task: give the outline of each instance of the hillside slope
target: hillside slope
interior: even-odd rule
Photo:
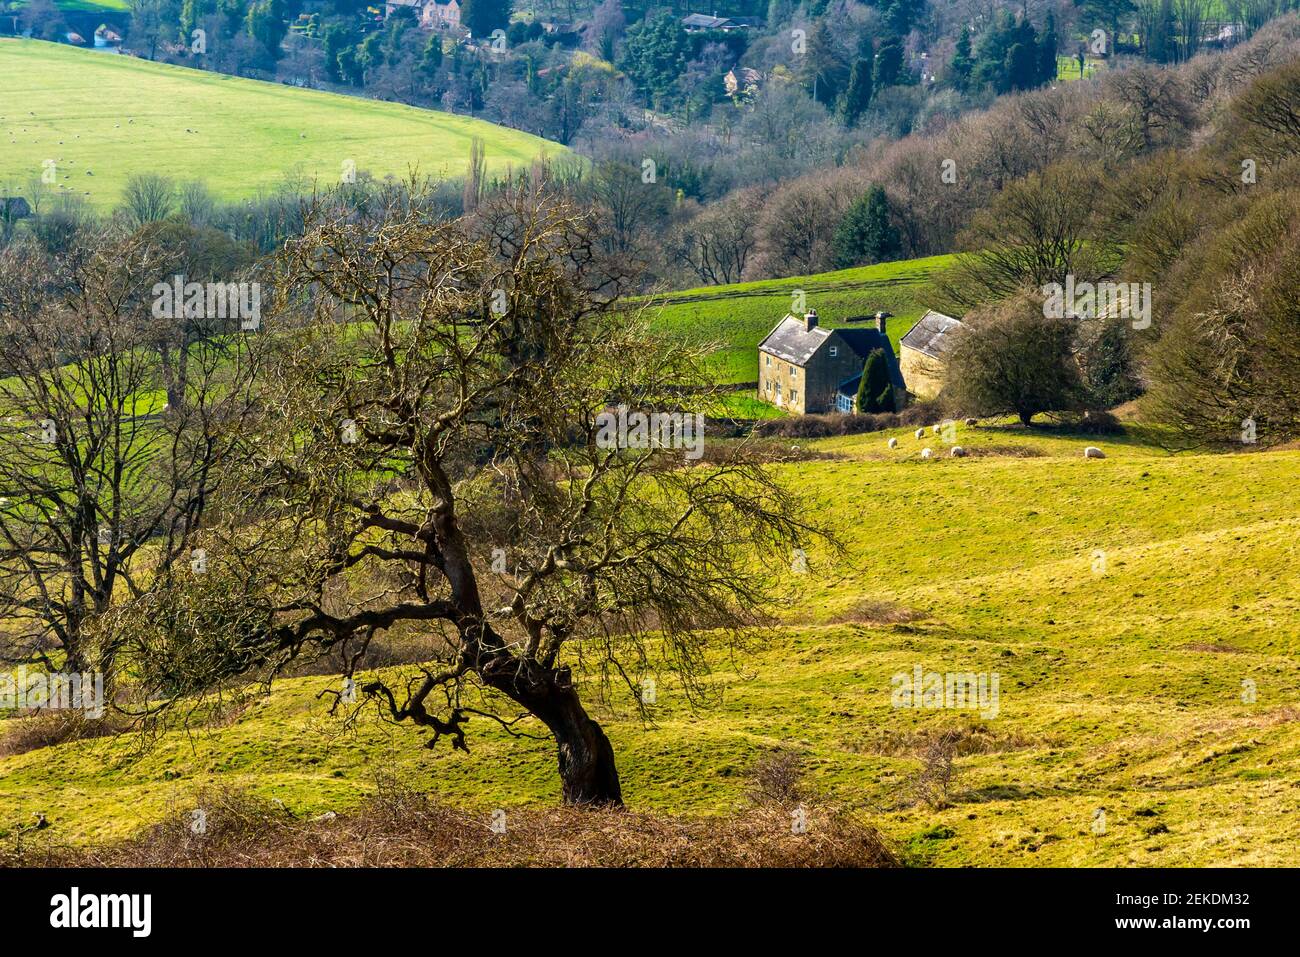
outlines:
[[[1300,625],[1300,520],[1294,483],[1300,451],[1173,457],[1135,437],[1099,438],[1006,426],[960,427],[957,438],[971,455],[948,459],[940,437],[899,431],[896,451],[878,433],[811,443],[820,458],[783,467],[845,540],[841,560],[814,554],[804,601],[741,674],[722,661],[714,678],[720,698],[692,712],[670,680],[660,679],[655,724],[646,727],[627,712],[604,713],[631,806],[675,813],[714,814],[742,803],[747,771],[761,755],[782,747],[805,754],[814,787],[855,808],[893,839],[911,861],[948,865],[1229,865],[1290,863],[1300,834],[1294,766],[1300,758]],[[8,834],[43,811],[61,840],[86,841],[124,835],[191,800],[195,787],[231,783],[277,798],[298,815],[351,806],[372,790],[378,770],[486,815],[494,808],[559,800],[551,744],[510,738],[488,721],[471,723],[470,754],[421,748],[422,734],[371,722],[345,733],[315,696],[337,678],[296,678],[195,737],[170,732],[135,762],[128,741],[86,741],[0,758],[0,829]],[[999,674],[997,713],[892,708],[891,681],[919,666],[927,671]],[[957,772],[944,808],[909,802],[926,748],[944,731],[958,732]],[[1082,459],[1086,444],[1102,445],[1106,460]],[[942,456],[922,461],[926,444]]]
[[[249,197],[291,175],[309,189],[312,183],[336,184],[350,161],[358,172],[403,176],[413,167],[432,177],[463,175],[474,136],[483,139],[489,171],[525,166],[541,156],[566,156],[566,148],[525,133],[458,115],[250,80],[33,40],[0,39],[0,194],[26,193],[30,181],[41,176],[47,160],[55,161],[56,192],[82,193],[98,209],[115,205],[130,174],[153,171],[179,180],[202,179],[215,194],[227,199]]]

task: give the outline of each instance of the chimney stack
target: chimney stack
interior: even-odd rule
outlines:
[[[805,316],[805,330],[810,331],[817,327],[818,323],[818,317],[815,310],[809,310]]]
[[[887,319],[892,315],[883,311],[881,311],[875,314],[876,323],[876,327],[878,331],[882,336],[887,335]]]

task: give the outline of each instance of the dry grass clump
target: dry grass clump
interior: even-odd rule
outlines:
[[[0,756],[13,756],[69,742],[116,735],[127,729],[127,718],[110,711],[98,718],[91,718],[80,710],[38,710],[28,715],[8,718],[0,722]]]
[[[532,808],[476,814],[440,805],[417,793],[386,784],[356,812],[302,819],[280,806],[234,790],[200,794],[194,807],[174,810],[163,822],[122,843],[84,849],[61,847],[47,839],[50,831],[30,835],[23,846],[0,851],[0,865],[134,867],[897,867],[898,859],[873,828],[849,815],[814,805],[793,809],[771,801],[728,817],[690,818],[624,811],[563,808]],[[805,826],[800,834],[791,825],[797,812]]]
[[[1050,746],[1053,742],[1016,733],[996,733],[981,721],[961,725],[911,731],[879,730],[876,734],[859,738],[850,743],[853,751],[890,757],[909,756],[920,757],[931,751],[936,742],[946,741],[956,757],[1007,752],[1046,745]]]
[[[925,612],[890,602],[865,599],[848,609],[833,616],[827,622],[831,624],[852,624],[885,625],[906,624],[927,619],[931,617]]]

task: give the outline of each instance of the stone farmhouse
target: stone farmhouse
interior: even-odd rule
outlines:
[[[759,398],[800,415],[834,411],[851,412],[867,357],[879,348],[884,354],[899,407],[905,399],[905,383],[886,332],[887,314],[877,314],[875,327],[827,329],[819,325],[816,310],[810,310],[802,319],[790,314],[784,317],[759,345]]]

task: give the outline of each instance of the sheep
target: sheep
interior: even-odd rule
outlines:
[[[921,451],[921,459],[927,459],[931,458],[932,454],[932,450],[927,447]]]
[[[890,449],[894,449],[898,446],[898,442],[897,438],[893,438],[891,437],[888,441],[888,446]]]
[[[950,456],[955,457],[964,457],[967,453],[963,446],[955,445],[950,449]]]
[[[918,441],[924,438],[925,431],[924,428],[918,428],[914,434],[914,436]]]
[[[941,430],[941,425],[936,423],[936,424],[932,425],[931,429],[933,434],[938,435]]]
[[[965,425],[972,427],[978,425],[978,419],[971,417],[965,418]]]
[[[1093,446],[1089,446],[1084,449],[1084,458],[1090,458],[1103,459],[1106,457],[1104,452],[1098,448]]]

